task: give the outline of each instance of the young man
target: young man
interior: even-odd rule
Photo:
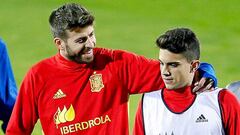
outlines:
[[[3,133],[6,130],[8,122],[10,118],[13,107],[16,99],[17,93],[17,89],[14,77],[11,66],[7,51],[7,49],[5,44],[0,38],[0,109],[0,120],[4,121],[3,122],[2,127]]]
[[[231,135],[240,135],[240,108],[239,103],[234,95],[226,89],[219,89],[209,92],[201,93],[197,95],[192,92],[193,85],[192,84],[195,72],[198,68],[199,64],[200,51],[199,42],[194,33],[190,29],[182,28],[177,28],[166,32],[157,39],[157,46],[160,48],[159,57],[161,73],[162,78],[166,87],[154,92],[146,93],[143,96],[137,112],[134,130],[134,135],[220,135],[224,134]]]
[[[96,42],[93,25],[94,17],[83,7],[77,4],[66,4],[56,10],[54,10],[50,16],[49,20],[55,43],[59,51],[59,53],[52,57],[42,61],[32,67],[26,76],[21,86],[20,91],[7,131],[7,135],[28,135],[32,132],[34,125],[39,118],[43,129],[45,135],[75,134],[100,135],[128,135],[128,100],[130,94],[146,92],[152,90],[163,88],[164,84],[160,75],[159,66],[159,62],[154,60],[150,60],[134,54],[119,50],[114,50],[99,48],[95,48]]]
[[[226,86],[227,89],[231,91],[237,96],[238,100],[240,100],[240,81],[235,81],[231,83]]]

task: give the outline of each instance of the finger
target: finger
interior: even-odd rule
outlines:
[[[193,86],[194,86],[192,92],[195,92],[200,88],[196,88],[198,87],[198,83],[200,82],[195,82]]]
[[[194,86],[197,86],[199,83],[197,80],[194,84]]]
[[[191,91],[195,92],[199,91],[199,89],[203,87],[207,79],[206,78],[202,78],[200,81],[195,83],[194,86],[193,90]]]
[[[202,90],[201,91],[209,90],[213,85],[213,80],[210,78],[202,78],[199,83],[199,87],[201,88],[198,88]]]
[[[213,79],[212,82],[212,86],[208,89],[211,91],[215,90],[214,83]]]
[[[192,91],[193,93],[197,92],[200,88],[197,84],[196,87],[195,85]]]
[[[206,86],[207,89],[210,90],[210,89],[214,89],[213,85],[214,85],[214,82],[213,79],[210,78],[208,78],[207,81],[205,82],[205,85],[208,85]],[[210,85],[211,85],[211,86]],[[210,87],[209,86],[210,86]]]
[[[204,78],[200,78],[202,79],[200,80],[198,85],[199,85],[200,88],[203,87],[207,80],[207,78],[203,77]]]
[[[213,81],[211,81],[205,88],[205,90],[210,90],[213,84]]]
[[[212,78],[208,78],[209,83],[210,82],[213,82],[213,79]]]
[[[199,89],[199,91],[197,91],[197,94],[199,94],[206,91],[211,91],[211,88],[213,84],[213,81],[209,83],[209,85],[208,83],[206,87]]]
[[[205,84],[210,84],[208,83],[214,82],[213,79],[209,78],[207,78]]]

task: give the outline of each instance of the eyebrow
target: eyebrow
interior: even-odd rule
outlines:
[[[179,66],[180,62],[167,62],[169,63],[165,63],[169,65],[170,64],[178,64]],[[157,60],[161,63],[164,63],[159,59]]]
[[[89,35],[94,33],[94,29],[92,32],[91,31]]]
[[[170,62],[166,64],[170,65],[173,64],[180,65],[180,62]]]
[[[75,40],[74,41],[74,42],[78,42],[80,40],[84,38],[87,38],[87,36],[82,36],[80,37]],[[90,35],[94,33],[94,30],[91,31],[93,32],[89,32],[91,33],[87,35]]]

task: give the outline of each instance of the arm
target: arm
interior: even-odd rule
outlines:
[[[219,94],[219,100],[222,116],[223,124],[225,132],[225,134],[230,135],[239,135],[240,133],[240,106],[239,102],[234,94],[227,90],[222,90]]]
[[[119,73],[120,79],[127,88],[129,91],[129,93],[141,93],[148,92],[161,89],[165,87],[164,83],[161,76],[160,68],[160,64],[158,60],[148,59],[147,58],[123,51],[115,51],[114,57],[115,61],[118,61],[117,65],[120,70],[118,73]],[[201,63],[201,64],[198,70],[199,70],[200,75],[198,79],[197,77],[195,81],[200,81],[194,90],[205,89],[207,88],[205,88],[208,84],[209,83],[204,84],[209,77],[213,80],[215,85],[217,85],[217,79],[215,75],[213,67],[210,64],[206,63]],[[211,86],[213,85],[208,85]]]
[[[32,72],[32,70],[30,70],[24,80],[20,88],[19,95],[17,96],[17,100],[12,113],[7,129],[6,134],[9,135],[30,135],[34,127],[34,126],[38,119],[38,113],[36,97],[37,97],[36,90],[36,84],[37,80]]]
[[[17,89],[11,66],[10,61],[8,56],[6,47],[4,43],[0,40],[0,109],[1,107],[0,115],[0,119],[3,120],[2,128],[4,132],[5,132],[9,119],[11,115],[12,110],[16,99],[17,93]]]
[[[142,56],[135,55],[135,54],[124,51],[119,50],[115,50],[117,51],[114,51],[114,61],[116,61],[116,68],[114,69],[118,69],[117,73],[123,86],[129,91],[127,92],[131,94],[147,92],[155,90],[158,90],[164,87],[164,83],[161,77],[160,68],[160,63],[156,60],[148,59]]]

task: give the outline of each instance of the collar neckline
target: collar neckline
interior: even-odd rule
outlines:
[[[77,63],[73,61],[68,60],[62,56],[60,55],[62,54],[58,53],[57,54],[55,57],[57,64],[58,65],[61,67],[65,68],[66,69],[75,70],[89,67],[91,64],[92,63]]]
[[[175,97],[176,98],[186,98],[191,97],[195,95],[192,91],[192,86],[188,86],[180,88],[176,89],[169,89],[165,88],[165,93],[164,91],[165,94],[163,95],[168,96],[169,95],[170,97],[170,95]]]

